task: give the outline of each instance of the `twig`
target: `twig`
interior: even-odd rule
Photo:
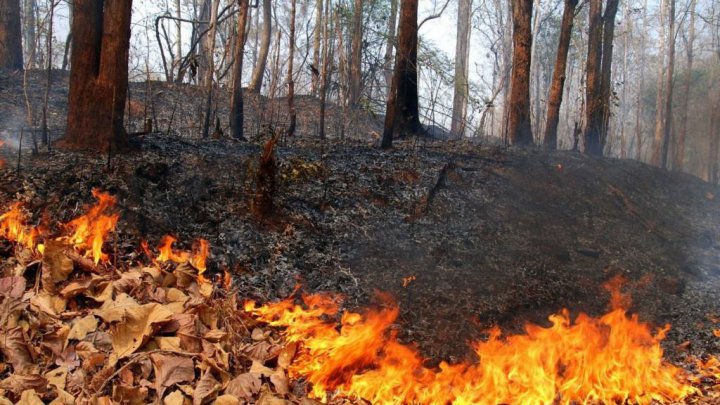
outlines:
[[[18,146],[17,168],[17,174],[19,175],[20,174],[21,164],[21,160],[22,142],[24,134],[24,127],[21,127],[20,132]]]

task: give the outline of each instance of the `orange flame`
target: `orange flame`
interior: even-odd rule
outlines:
[[[206,264],[209,253],[209,244],[207,240],[203,239],[199,239],[197,245],[197,246],[194,250],[192,262],[193,266],[198,269],[199,275],[202,275],[205,271],[207,267]]]
[[[37,228],[27,226],[25,216],[20,208],[20,203],[15,203],[11,206],[10,210],[0,216],[0,236],[6,239],[20,244],[32,249],[36,247],[36,239],[39,233]]]
[[[114,213],[110,213],[116,203],[116,199],[108,193],[101,192],[97,189],[93,189],[92,194],[98,200],[97,204],[91,207],[86,214],[71,221],[66,225],[74,229],[74,233],[69,239],[72,244],[78,249],[85,252],[85,256],[91,256],[97,265],[101,260],[106,263],[108,256],[102,252],[102,247],[106,237],[110,232],[114,230],[120,215]]]
[[[157,262],[164,262],[171,261],[177,263],[184,263],[189,261],[198,271],[198,281],[202,284],[210,281],[202,275],[207,270],[207,260],[210,248],[208,241],[204,239],[199,239],[195,245],[192,253],[185,251],[179,251],[173,250],[172,246],[177,239],[169,235],[165,235],[162,239],[160,245],[158,246],[159,254],[156,259]]]
[[[474,343],[474,351],[480,361],[473,363],[451,364],[443,362],[436,368],[426,368],[424,358],[412,347],[399,343],[391,327],[398,315],[398,307],[392,306],[362,314],[349,312],[342,313],[339,329],[330,319],[338,313],[337,297],[322,295],[303,296],[304,305],[295,305],[290,299],[257,308],[251,301],[244,306],[260,320],[285,329],[287,341],[300,343],[302,348],[290,370],[292,377],[303,377],[312,384],[312,396],[327,400],[329,392],[345,397],[358,397],[376,404],[416,403],[421,404],[465,404],[628,403],[647,404],[679,400],[698,392],[686,379],[682,370],[664,361],[661,345],[669,326],[655,332],[635,316],[628,316],[622,307],[615,307],[602,317],[595,318],[582,314],[572,321],[567,309],[549,317],[551,327],[526,324],[525,334],[503,337],[499,329],[491,329],[488,340]],[[613,301],[627,303],[614,293]]]
[[[172,249],[172,245],[178,240],[170,235],[165,235],[161,240],[159,247],[158,245],[159,254],[156,260],[160,262],[164,262],[171,261],[177,263],[182,263],[187,262],[190,258],[190,252],[180,251],[176,252]]]

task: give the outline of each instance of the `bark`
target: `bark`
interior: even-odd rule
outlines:
[[[578,4],[578,0],[565,0],[557,53],[555,66],[548,98],[548,107],[544,139],[544,145],[546,149],[553,150],[557,149],[557,130],[559,122],[560,109],[562,101],[566,76],[566,72],[567,58],[569,50],[574,18],[576,8]]]
[[[692,0],[689,9],[690,18],[688,34],[688,39],[686,45],[686,58],[687,62],[686,71],[686,79],[683,88],[683,98],[681,110],[680,125],[680,130],[675,145],[674,150],[673,169],[677,171],[683,171],[685,160],[685,147],[687,135],[688,109],[693,73],[693,63],[694,55],[693,50],[695,38],[695,18],[696,0]]]
[[[603,150],[601,139],[603,120],[603,111],[601,93],[602,41],[603,35],[602,18],[601,14],[602,10],[602,0],[589,0],[589,24],[588,53],[586,65],[586,124],[584,136],[585,142],[585,153],[601,157]]]
[[[401,6],[400,11],[399,32],[394,72],[390,94],[387,104],[383,136],[381,144],[381,148],[390,148],[394,136],[403,137],[422,132],[422,127],[419,120],[419,109],[417,79],[417,62],[418,0],[403,0]]]
[[[206,38],[207,44],[207,65],[204,80],[204,85],[206,88],[206,97],[205,114],[202,134],[203,138],[207,138],[209,136],[209,132],[211,117],[211,113],[213,86],[213,79],[215,67],[214,64],[214,54],[216,39],[218,11],[220,0],[213,0],[211,11],[210,24],[210,29]]]
[[[22,70],[23,66],[23,57],[20,14],[20,0],[0,0],[0,69]]]
[[[176,36],[175,53],[176,57],[172,67],[179,69],[182,59],[182,15],[181,0],[175,0],[176,18]],[[180,75],[179,71],[177,75]]]
[[[65,71],[68,69],[69,59],[69,51],[71,47],[72,41],[72,30],[70,30],[67,35],[65,43],[62,63],[61,70]],[[72,3],[68,3],[69,13],[69,25],[72,26],[73,16],[73,7]]]
[[[354,0],[354,11],[352,21],[351,46],[351,50],[349,58],[349,105],[354,108],[357,107],[360,100],[362,88],[361,87],[362,49],[362,43],[363,29],[362,25],[363,9],[363,0]]]
[[[615,21],[619,4],[619,0],[608,0],[606,4],[606,9],[603,16],[603,41],[602,50],[601,73],[600,94],[601,98],[600,113],[602,119],[600,130],[600,146],[604,151],[608,135],[610,108],[612,104],[610,99],[612,92],[612,68],[614,33]]]
[[[69,101],[66,136],[61,144],[70,148],[91,149],[108,151],[126,145],[126,135],[123,122],[128,80],[128,58],[132,2],[128,0],[74,0],[74,17],[72,26],[74,41],[71,56],[72,69],[70,79]]]
[[[46,85],[43,102],[42,117],[42,134],[41,139],[42,145],[46,146],[49,144],[48,127],[47,120],[49,96],[52,83],[52,66],[53,60],[52,56],[53,50],[52,46],[53,28],[54,22],[55,0],[52,0],[49,5],[49,18],[46,39],[47,52]]]
[[[664,114],[663,133],[663,139],[661,155],[661,167],[666,170],[667,168],[671,135],[673,113],[672,109],[673,99],[673,82],[675,58],[675,0],[667,0],[668,6],[668,12],[667,16],[668,20],[667,50],[668,56],[667,66],[665,74]]]
[[[321,42],[324,23],[323,18],[323,0],[316,0],[316,8],[315,27],[313,35],[313,63],[311,67],[312,75],[312,80],[311,89],[313,96],[317,95],[319,86],[320,78],[319,70],[321,67],[320,54],[321,56]]]
[[[529,85],[530,77],[532,38],[532,29],[531,25],[533,0],[512,0],[513,42],[513,65],[511,77],[510,109],[509,113],[508,132],[511,144],[523,146],[532,145],[533,139],[530,117],[530,90]]]
[[[469,57],[471,30],[471,14],[472,0],[459,0],[458,9],[456,40],[455,71],[453,106],[451,122],[451,133],[455,136],[459,138],[463,137],[465,131],[467,107],[469,91]]]
[[[637,91],[635,124],[636,150],[636,160],[642,161],[643,155],[643,136],[642,117],[644,113],[644,104],[642,101],[642,92],[645,86],[645,53],[646,37],[648,29],[647,10],[647,0],[644,0],[643,11],[644,9],[642,31],[642,38],[640,44],[640,78],[638,87],[639,91]]]
[[[342,18],[339,5],[335,10],[335,21],[337,22],[335,25],[335,35],[338,42],[337,46],[338,62],[338,103],[343,107],[347,105],[348,97],[348,88],[347,59],[345,50],[343,26],[340,22]]]
[[[35,16],[36,0],[24,0],[23,3],[23,29],[22,27],[25,49],[25,63],[30,67],[34,67],[34,63],[36,58],[36,41]],[[72,8],[71,4],[69,8]]]
[[[295,132],[296,122],[296,113],[294,105],[294,87],[293,68],[295,44],[295,30],[296,8],[296,0],[291,0],[291,9],[289,33],[289,48],[288,75],[287,79],[288,83],[288,108],[290,119],[287,135],[289,136],[293,136]]]
[[[243,132],[243,114],[242,73],[247,20],[248,14],[249,0],[239,0],[239,7],[237,33],[234,51],[234,61],[232,73],[232,94],[230,115],[231,119],[230,123],[232,135],[235,139],[244,139]]]
[[[320,139],[325,139],[325,119],[327,91],[328,78],[328,74],[330,70],[330,53],[329,34],[332,30],[331,25],[332,25],[330,7],[331,0],[325,0],[325,5],[323,31],[322,33],[323,43],[322,69],[321,69],[319,90],[320,94],[320,109],[319,128],[318,135]]]
[[[253,71],[250,82],[248,86],[247,91],[252,93],[259,94],[261,90],[268,58],[272,34],[272,19],[271,0],[262,0],[263,18],[262,32],[260,39],[260,48],[257,62]]]
[[[387,38],[384,59],[384,73],[386,85],[388,90],[387,93],[389,98],[390,91],[389,90],[392,84],[393,67],[392,63],[393,59],[393,52],[395,48],[398,6],[398,0],[391,0],[391,9],[387,24]]]
[[[660,28],[657,72],[657,90],[656,99],[655,130],[651,163],[660,167],[661,159],[664,129],[664,109],[665,61],[666,51],[665,47],[666,43],[665,22],[667,10],[670,0],[661,0],[660,9]]]

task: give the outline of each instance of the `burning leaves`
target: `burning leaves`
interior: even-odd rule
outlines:
[[[122,403],[238,403],[242,401],[265,403],[303,402],[296,394],[306,387],[312,398],[385,404],[418,403],[427,404],[650,403],[678,401],[701,393],[688,373],[664,360],[660,345],[669,327],[655,331],[625,311],[630,302],[619,292],[620,284],[611,284],[613,309],[597,319],[582,314],[573,319],[566,310],[549,317],[550,327],[527,325],[524,334],[506,336],[498,329],[490,330],[488,339],[473,345],[478,361],[458,364],[443,363],[431,369],[415,348],[398,342],[394,326],[400,310],[387,296],[379,308],[362,313],[341,312],[341,297],[329,294],[304,295],[301,304],[292,299],[260,306],[248,301],[241,309],[237,296],[229,291],[233,281],[226,271],[213,284],[206,275],[209,243],[198,239],[191,251],[177,250],[174,237],[164,237],[155,253],[143,245],[152,264],[132,263],[114,269],[102,246],[119,219],[113,196],[95,191],[97,204],[68,224],[69,236],[51,237],[29,225],[18,204],[0,217],[0,236],[31,252],[33,257],[0,281],[1,322],[0,347],[5,363],[5,379],[0,380],[0,395],[14,401]],[[695,363],[704,377],[719,378],[720,362],[713,358]],[[260,329],[261,323],[283,329],[281,339],[271,330]],[[416,276],[407,276],[402,282],[406,287]]]

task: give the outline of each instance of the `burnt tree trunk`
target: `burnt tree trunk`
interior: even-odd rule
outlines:
[[[401,3],[398,40],[395,65],[389,99],[388,98],[381,148],[391,148],[394,134],[401,137],[422,132],[422,127],[419,120],[419,109],[417,79],[417,60],[418,0],[406,0]]]
[[[530,117],[530,90],[529,86],[531,62],[532,36],[531,24],[533,0],[512,0],[513,40],[513,65],[511,79],[510,109],[509,113],[508,132],[511,144],[523,146],[532,145],[533,139]]]
[[[272,32],[272,13],[270,0],[262,0],[263,20],[262,31],[260,39],[260,48],[257,61],[248,86],[247,91],[257,94],[261,92],[270,47]]]
[[[249,4],[249,0],[239,0],[239,6],[237,35],[234,52],[234,63],[232,73],[232,80],[233,86],[230,115],[231,119],[230,123],[232,135],[235,139],[244,139],[243,132],[243,107],[242,74],[247,18]]]
[[[557,149],[557,131],[566,75],[567,58],[569,50],[574,18],[575,10],[578,4],[578,0],[565,0],[563,15],[561,25],[556,61],[548,98],[548,107],[544,139],[544,145],[546,149],[553,150]]]
[[[602,0],[589,0],[589,27],[588,52],[586,66],[586,123],[584,136],[585,142],[585,152],[591,155],[601,156],[603,151],[601,143],[601,128],[603,123],[601,93],[602,38]]]
[[[611,102],[610,98],[612,91],[612,65],[614,34],[615,20],[617,13],[619,4],[619,0],[607,0],[606,7],[603,17],[603,37],[601,67],[601,74],[600,93],[601,99],[600,110],[600,114],[602,118],[602,124],[600,128],[600,148],[604,149],[606,142],[608,132]]]
[[[66,135],[62,143],[65,147],[86,149],[107,150],[111,147],[123,146],[126,141],[126,133],[123,124],[124,112],[128,82],[128,57],[132,1],[128,0],[74,0],[74,15],[72,27],[74,41],[71,54],[71,71]]]
[[[19,0],[0,0],[0,69],[22,70],[23,66],[23,57],[20,12],[20,4]]]

